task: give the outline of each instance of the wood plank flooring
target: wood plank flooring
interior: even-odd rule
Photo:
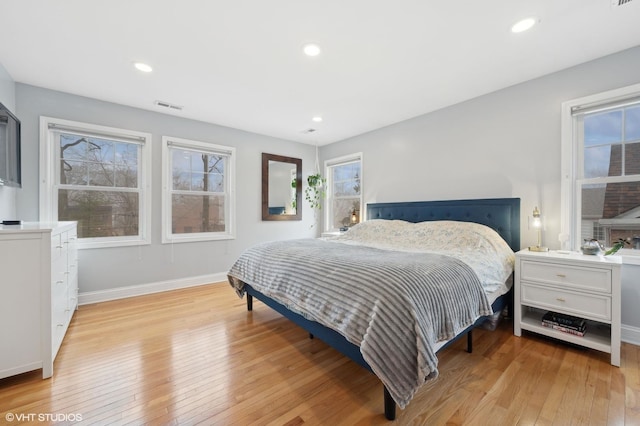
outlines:
[[[175,425],[373,425],[394,424],[384,420],[382,386],[374,376],[324,344],[256,300],[253,312],[249,312],[227,283],[220,283],[110,302],[81,306],[75,316],[54,365],[54,377],[43,381],[39,371],[0,380],[0,424]],[[503,320],[496,331],[474,331],[474,354],[465,353],[464,339],[439,353],[439,379],[423,387],[405,410],[398,410],[397,425],[640,425],[640,347],[623,343],[621,368],[610,366],[608,354],[578,348],[529,334],[519,338],[512,335],[512,325]]]

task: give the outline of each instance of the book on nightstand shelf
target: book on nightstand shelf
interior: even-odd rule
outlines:
[[[583,336],[586,331],[586,321],[582,318],[549,311],[542,316],[542,325],[563,332],[573,334],[579,336]]]

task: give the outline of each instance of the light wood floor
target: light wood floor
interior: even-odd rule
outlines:
[[[333,350],[256,300],[252,314],[227,284],[223,283],[79,307],[55,363],[54,378],[42,381],[40,371],[0,380],[0,424],[25,425],[26,421],[7,422],[6,414],[34,416],[32,424],[45,425],[37,415],[57,416],[62,420],[80,416],[84,425],[110,424],[299,425],[303,424],[344,425],[390,424],[383,418],[382,384],[370,373]],[[405,410],[399,410],[396,424],[551,425],[640,425],[640,348],[623,343],[621,368],[611,367],[607,354],[577,348],[528,334],[521,338],[512,336],[512,326],[504,321],[495,332],[480,330],[474,332],[474,354],[465,353],[463,340],[440,352],[440,378],[422,389]]]

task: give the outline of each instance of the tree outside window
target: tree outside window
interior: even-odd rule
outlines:
[[[175,242],[233,238],[233,230],[231,218],[233,214],[232,184],[234,148],[181,139],[164,137],[163,142],[164,157],[163,170],[166,187],[163,204],[163,242]]]
[[[224,173],[226,156],[190,151],[178,148],[171,148],[172,168],[172,234],[208,232],[220,232],[225,230],[225,178]]]
[[[78,221],[78,238],[92,238],[135,236],[140,232],[140,217],[139,213],[140,199],[140,144],[65,132],[57,135],[57,147],[59,158],[59,171],[57,193],[58,220],[65,221],[69,220]]]

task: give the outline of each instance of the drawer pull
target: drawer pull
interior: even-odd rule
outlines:
[[[555,275],[559,276],[558,277],[562,278],[566,278],[566,274],[563,274],[559,273]]]
[[[63,284],[64,282],[64,280],[60,280],[56,281],[56,284]]]
[[[59,245],[54,248],[58,249],[62,249],[64,247],[60,245]]]
[[[567,301],[563,298],[556,298],[557,301],[561,302],[565,302]]]

